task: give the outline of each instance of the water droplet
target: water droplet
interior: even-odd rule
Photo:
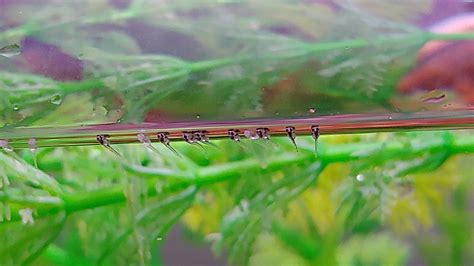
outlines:
[[[317,110],[313,107],[312,107],[308,109],[308,112],[311,113],[315,113],[316,111]]]
[[[364,181],[365,180],[365,176],[363,174],[359,174],[356,176],[356,180],[360,182]]]
[[[55,95],[51,97],[50,102],[53,104],[57,105],[61,104],[62,100],[62,99],[61,95],[57,94],[55,94]]]
[[[19,55],[21,50],[19,45],[17,44],[12,44],[10,45],[5,46],[1,48],[0,49],[0,55],[5,57],[10,58],[14,56]]]
[[[13,105],[13,109],[14,111],[18,111],[20,109],[18,105],[14,104],[16,105]]]

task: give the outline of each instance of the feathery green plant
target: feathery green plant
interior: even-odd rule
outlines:
[[[215,243],[217,250],[227,249],[230,261],[239,265],[247,263],[252,256],[254,243],[263,234],[273,234],[284,242],[295,233],[285,232],[285,216],[290,215],[289,204],[299,199],[305,191],[317,188],[320,176],[325,174],[325,169],[336,164],[349,164],[353,172],[348,176],[331,176],[337,184],[340,205],[335,215],[337,220],[334,233],[318,233],[319,237],[310,241],[308,258],[304,242],[295,246],[296,252],[309,261],[329,263],[328,258],[335,259],[336,243],[354,234],[377,232],[381,226],[391,227],[384,209],[402,200],[397,197],[387,198],[386,193],[417,193],[415,173],[435,170],[455,154],[474,153],[474,143],[468,132],[426,132],[352,136],[349,143],[335,144],[323,137],[315,156],[310,138],[299,138],[300,152],[296,153],[288,139],[277,138],[272,141],[279,147],[266,146],[265,157],[260,159],[251,152],[240,149],[239,145],[226,141],[218,142],[218,148],[210,148],[205,152],[193,146],[177,145],[184,158],[176,161],[174,155],[164,148],[160,148],[161,155],[149,152],[140,145],[129,145],[117,148],[125,157],[120,161],[111,153],[101,147],[46,149],[38,154],[38,170],[24,161],[32,161],[31,153],[25,151],[22,159],[10,153],[1,153],[1,170],[9,184],[3,186],[0,197],[4,210],[0,233],[5,241],[0,253],[2,261],[13,264],[31,261],[37,258],[53,261],[57,259],[54,250],[61,249],[67,259],[84,257],[90,263],[148,263],[151,259],[150,248],[166,238],[166,233],[188,209],[203,205],[220,210],[209,217],[205,207],[199,214],[203,220],[217,219],[219,233]],[[34,224],[30,224],[28,217],[21,210],[30,210]],[[264,143],[243,142],[247,148]],[[313,242],[322,250],[313,254],[315,248]],[[355,180],[357,175],[363,175],[365,180]],[[310,214],[312,209],[304,209],[304,213]],[[55,261],[61,264],[66,261]]]

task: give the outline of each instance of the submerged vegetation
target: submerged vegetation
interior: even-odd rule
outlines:
[[[399,18],[395,19],[376,8],[374,13],[365,13],[358,7],[340,2],[340,8],[337,12],[322,4],[291,4],[282,1],[266,4],[256,2],[222,3],[195,1],[162,4],[152,1],[136,0],[126,6],[116,5],[114,1],[54,3],[54,8],[35,9],[33,4],[11,4],[3,10],[23,13],[11,23],[9,13],[4,14],[5,25],[17,25],[4,28],[0,34],[0,47],[20,46],[20,54],[13,56],[0,56],[0,91],[3,97],[0,101],[0,127],[76,125],[102,123],[183,120],[208,119],[236,119],[262,117],[283,117],[303,115],[310,108],[317,106],[317,115],[405,110],[418,111],[426,109],[426,105],[410,106],[408,97],[400,104],[394,102],[396,82],[413,64],[419,47],[429,40],[473,39],[473,33],[435,34],[411,26],[405,20],[415,16],[400,11]],[[380,3],[380,9],[391,8],[389,3]],[[428,5],[419,3],[421,10]]]
[[[157,147],[160,155],[139,145],[125,145],[115,147],[124,157],[120,159],[102,147],[50,148],[37,150],[38,169],[34,167],[32,152],[26,150],[15,156],[12,152],[0,153],[2,218],[0,233],[3,241],[0,256],[2,262],[10,264],[38,261],[60,265],[69,264],[109,264],[158,262],[156,247],[166,241],[166,234],[175,223],[182,221],[196,240],[212,242],[216,251],[225,250],[232,264],[259,264],[277,260],[290,263],[315,264],[351,263],[404,264],[412,255],[429,262],[443,258],[443,264],[469,263],[472,259],[472,216],[468,210],[472,188],[472,165],[474,141],[469,132],[426,132],[418,133],[369,134],[345,136],[322,136],[315,155],[311,137],[298,138],[299,152],[295,151],[293,144],[284,137],[270,140],[243,141],[240,145],[227,139],[216,143],[217,147],[200,148],[184,143],[174,145],[182,154],[181,159],[164,147]]]

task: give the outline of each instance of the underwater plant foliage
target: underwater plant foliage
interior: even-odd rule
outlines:
[[[470,132],[438,132],[365,134],[341,136],[321,136],[316,155],[311,137],[298,137],[299,153],[287,138],[272,138],[273,145],[264,140],[241,142],[245,149],[229,140],[222,140],[206,150],[184,143],[174,145],[183,158],[178,157],[165,147],[157,147],[160,155],[139,145],[128,144],[116,147],[124,159],[119,160],[115,155],[102,147],[43,148],[38,151],[36,169],[31,151],[1,153],[2,187],[0,194],[3,221],[0,225],[0,234],[3,240],[0,256],[2,262],[13,264],[35,261],[55,265],[68,263],[95,264],[150,263],[173,225],[181,222],[197,242],[211,241],[216,252],[225,251],[231,263],[237,265],[267,263],[280,260],[290,263],[319,264],[348,263],[405,264],[413,254],[429,262],[436,260],[442,250],[445,263],[468,263],[472,258],[472,216],[468,208],[472,187],[474,141]]]
[[[0,1],[0,168],[0,265],[162,265],[168,232],[176,225],[182,225],[194,245],[211,245],[216,256],[224,256],[230,265],[405,265],[418,260],[430,265],[469,265],[474,263],[474,216],[472,212],[474,141],[470,130],[444,130],[336,135],[306,136],[301,134],[236,141],[225,139],[191,145],[180,140],[164,147],[139,138],[134,144],[116,145],[101,134],[88,145],[76,147],[48,141],[51,136],[32,136],[9,143],[6,139],[23,129],[49,128],[53,132],[64,126],[81,128],[90,125],[120,125],[177,121],[217,121],[234,120],[245,126],[245,119],[258,118],[266,119],[395,112],[444,111],[467,104],[454,90],[421,99],[402,94],[396,89],[397,83],[414,65],[419,47],[432,40],[472,40],[473,33],[435,34],[410,25],[409,21],[430,8],[430,1],[333,1],[337,11],[330,5],[308,1],[158,1],[152,0],[112,1],[48,1],[40,8],[31,1]],[[138,125],[133,131],[133,137],[141,133]],[[78,136],[60,135],[65,141]]]

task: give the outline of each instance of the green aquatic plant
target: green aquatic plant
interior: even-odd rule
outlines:
[[[226,249],[230,260],[237,265],[246,264],[254,255],[254,243],[262,236],[271,235],[286,245],[290,245],[290,251],[308,262],[329,263],[338,257],[338,243],[354,235],[375,233],[384,228],[408,232],[419,223],[427,230],[433,226],[422,221],[434,219],[430,211],[420,213],[420,207],[427,208],[461,187],[463,182],[461,176],[466,169],[458,168],[456,161],[450,160],[450,177],[428,180],[420,186],[422,173],[441,174],[435,172],[447,159],[469,157],[474,151],[474,142],[468,132],[425,132],[351,136],[346,142],[339,137],[322,137],[316,154],[314,155],[312,139],[298,137],[299,153],[295,151],[291,142],[283,138],[274,138],[271,145],[266,140],[244,142],[245,149],[230,141],[219,141],[216,148],[210,147],[203,150],[188,144],[175,145],[184,157],[180,159],[164,147],[159,149],[160,154],[150,152],[139,144],[116,147],[124,158],[119,159],[104,148],[98,147],[40,149],[37,155],[38,169],[32,166],[32,154],[26,150],[18,155],[9,152],[0,154],[3,185],[0,194],[3,210],[0,231],[3,241],[0,256],[3,262],[15,264],[37,260],[59,264],[84,257],[83,263],[149,263],[154,254],[152,247],[161,243],[169,229],[183,217],[190,230],[203,237],[213,235],[217,250]],[[294,209],[297,201],[307,201],[305,193],[318,197],[314,189],[333,194],[331,202],[323,201],[314,203],[336,207],[324,215],[334,216],[334,223],[327,228],[311,220],[312,208]],[[414,197],[410,209],[419,213],[413,218],[406,214],[407,210],[397,210],[392,206],[400,206],[407,197]],[[434,202],[420,202],[422,193],[428,193]],[[457,252],[465,253],[467,242],[461,242]],[[309,219],[293,220],[296,211]],[[334,173],[334,169],[348,169],[345,173]],[[401,223],[393,219],[408,219],[409,224]],[[309,229],[294,231],[290,226],[300,227]],[[260,152],[263,156],[254,154],[254,148]]]

